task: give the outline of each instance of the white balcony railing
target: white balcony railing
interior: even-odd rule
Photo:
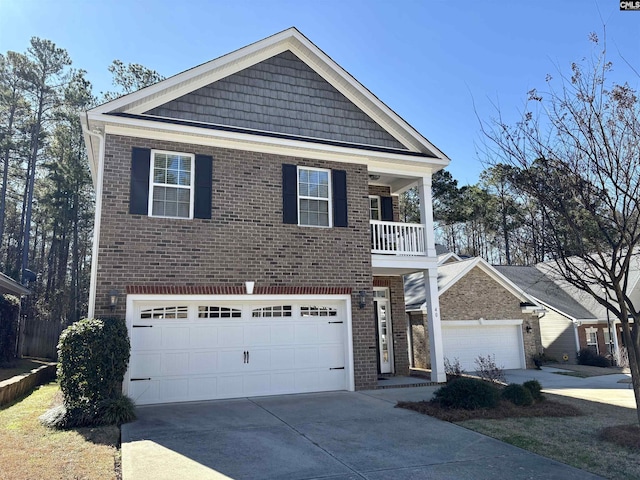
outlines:
[[[372,254],[380,254],[409,255],[416,256],[425,255],[425,225],[417,224],[382,221],[371,220]]]

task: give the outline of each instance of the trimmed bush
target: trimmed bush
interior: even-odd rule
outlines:
[[[530,393],[534,401],[539,401],[545,399],[541,391],[542,387],[540,383],[536,380],[531,380],[523,383],[523,387],[527,389]]]
[[[463,377],[442,387],[435,392],[433,402],[439,403],[442,407],[472,410],[483,408],[493,408],[498,405],[499,395],[499,391],[497,387],[488,382],[477,379]]]
[[[127,421],[133,417],[133,402],[122,395],[122,383],[128,364],[130,353],[130,345],[126,326],[123,320],[114,318],[104,319],[83,319],[73,324],[62,332],[58,346],[58,378],[64,398],[64,413],[51,416],[55,421],[50,422],[61,428],[110,424]]]
[[[600,367],[610,367],[611,365],[610,361],[606,357],[599,355],[589,348],[583,348],[578,352],[577,357],[578,364],[582,365],[586,365]]]
[[[529,390],[522,385],[518,384],[508,384],[502,391],[502,398],[509,401],[514,404],[518,406],[529,406],[533,404],[533,397]]]

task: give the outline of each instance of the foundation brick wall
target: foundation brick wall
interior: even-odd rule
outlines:
[[[128,286],[158,285],[240,287],[247,281],[256,281],[256,289],[264,287],[349,287],[352,292],[352,312],[355,385],[357,389],[374,388],[376,384],[375,332],[372,326],[374,315],[372,301],[363,309],[358,309],[358,294],[360,290],[372,291],[368,188],[368,174],[366,166],[162,141],[107,135],[106,142],[102,213],[97,275],[96,316],[109,315],[108,291],[116,288],[122,295]],[[213,156],[212,219],[168,219],[128,214],[132,146]],[[282,224],[282,167],[284,163],[347,171],[348,228],[316,228]],[[125,301],[120,301],[115,313],[124,316]],[[391,306],[400,313],[405,309]]]

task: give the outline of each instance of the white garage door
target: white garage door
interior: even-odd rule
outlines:
[[[452,364],[456,357],[465,371],[472,372],[478,369],[475,361],[478,356],[495,355],[496,366],[506,369],[516,369],[525,368],[522,337],[520,325],[483,325],[461,326],[448,326],[446,321],[442,321],[443,349],[444,355]]]
[[[242,302],[191,301],[135,302],[129,326],[132,348],[128,375],[125,379],[128,394],[138,404],[148,404],[348,389],[347,376],[347,329],[346,308],[344,302],[323,302],[316,300],[291,302],[281,301],[243,303]]]

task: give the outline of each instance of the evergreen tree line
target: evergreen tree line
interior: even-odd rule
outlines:
[[[0,57],[0,271],[29,287],[33,293],[24,300],[22,314],[67,325],[87,315],[94,213],[94,196],[85,148],[79,113],[105,101],[161,80],[156,72],[136,64],[126,65],[116,59],[108,68],[118,91],[95,94],[84,70],[74,68],[67,51],[48,40],[33,37],[24,53],[9,51]]]
[[[459,255],[479,256],[494,264],[519,265],[531,265],[548,259],[550,251],[545,241],[546,235],[544,217],[535,199],[526,195],[518,186],[522,172],[515,167],[503,164],[497,164],[483,170],[476,185],[458,186],[458,181],[447,171],[442,170],[434,174],[432,186],[434,218],[436,233],[436,241]],[[401,196],[400,200],[403,222],[420,222],[418,193],[416,189],[410,189]]]

